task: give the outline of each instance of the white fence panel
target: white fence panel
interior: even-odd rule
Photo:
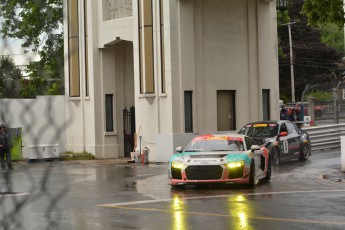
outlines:
[[[52,146],[58,146],[59,154],[66,152],[66,137],[65,133],[66,127],[65,96],[63,95],[59,95],[55,96],[39,96],[35,99],[0,99],[0,123],[4,123],[9,127],[22,127],[22,147],[23,158],[28,158],[29,152],[29,146],[39,146],[43,145]]]

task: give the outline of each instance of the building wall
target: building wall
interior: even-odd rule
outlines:
[[[93,1],[87,0],[87,23],[88,37],[84,40],[80,38],[82,44],[87,43],[89,52],[87,65],[81,61],[81,83],[88,71],[90,95],[86,98],[83,92],[79,98],[68,98],[68,87],[66,83],[67,115],[77,117],[67,128],[67,147],[72,150],[88,149],[99,158],[115,158],[123,156],[123,132],[122,109],[134,105],[136,109],[136,126],[137,134],[142,136],[142,148],[146,146],[150,148],[150,161],[167,161],[177,146],[185,144],[198,133],[217,131],[217,90],[236,90],[236,130],[240,129],[246,122],[262,119],[262,89],[270,89],[270,119],[277,119],[279,93],[276,20],[275,2],[260,0],[162,0],[164,27],[160,26],[160,15],[159,0],[153,0],[152,12],[153,24],[154,93],[140,93],[140,65],[143,61],[140,57],[138,13],[138,1],[131,1],[132,15],[120,7],[123,11],[115,13],[114,9],[130,3],[130,1],[111,0]],[[193,133],[185,134],[184,119],[184,94],[186,90],[193,91]],[[105,94],[114,94],[114,132],[105,132]],[[164,66],[166,92],[161,91],[162,79],[161,70]],[[161,27],[164,31],[164,38],[160,41]],[[162,56],[161,44],[164,48],[164,56]],[[80,14],[82,24],[84,14]],[[70,73],[66,67],[66,76]],[[80,27],[81,35],[84,27]]]
[[[137,99],[136,107],[140,106],[139,110],[151,111],[150,116],[138,117],[137,122],[150,131],[143,137],[143,144],[151,149],[150,161],[167,161],[171,155],[159,142],[164,142],[166,146],[176,147],[184,144],[182,140],[191,138],[191,134],[185,134],[184,125],[184,90],[193,90],[193,125],[195,133],[213,132],[217,131],[217,90],[236,90],[236,130],[240,129],[246,122],[262,119],[262,89],[270,89],[270,97],[271,119],[277,119],[278,103],[279,98],[276,27],[275,5],[269,2],[252,0],[244,1],[236,0],[228,1],[218,0],[210,1],[191,0],[187,1],[170,1],[164,5],[165,22],[169,22],[165,28],[165,36],[167,91],[166,95],[156,94],[153,98]]]

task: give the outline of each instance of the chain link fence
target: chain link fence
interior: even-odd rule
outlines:
[[[68,179],[65,174],[56,172],[64,172],[63,165],[59,162],[58,158],[50,158],[42,155],[48,149],[39,147],[43,143],[53,144],[65,142],[65,131],[69,119],[66,119],[64,109],[60,112],[55,99],[65,98],[61,96],[42,96],[35,99],[0,99],[0,123],[4,123],[7,127],[7,131],[11,138],[13,146],[11,150],[13,170],[7,167],[3,170],[0,169],[0,230],[37,230],[60,229],[61,216],[58,205],[69,192]],[[59,144],[60,147],[59,152],[63,152],[64,148]],[[30,161],[31,157],[30,154],[36,157]],[[58,186],[54,185],[58,181]]]

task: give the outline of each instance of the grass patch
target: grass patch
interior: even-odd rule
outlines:
[[[95,158],[95,156],[93,154],[85,152],[79,153],[67,152],[65,153],[60,156],[60,160],[64,161],[73,160],[94,160]]]

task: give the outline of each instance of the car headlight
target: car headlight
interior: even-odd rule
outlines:
[[[181,162],[172,162],[171,166],[173,167],[171,168],[182,169],[186,167],[186,165]]]
[[[241,161],[239,162],[230,162],[226,164],[225,164],[228,168],[232,169],[235,168],[239,168],[243,167],[244,163],[245,162]]]

